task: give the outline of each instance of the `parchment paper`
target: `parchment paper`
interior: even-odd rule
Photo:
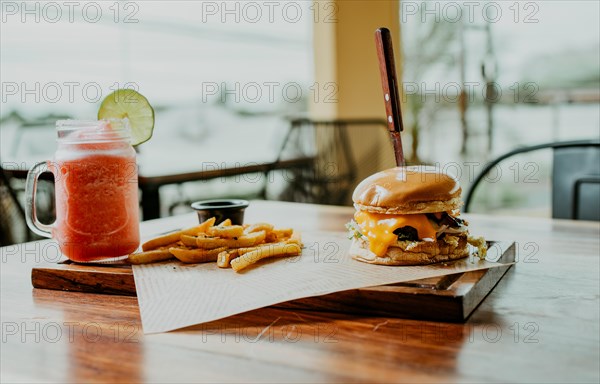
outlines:
[[[186,264],[175,261],[133,266],[137,294],[144,333],[165,332],[188,326],[204,323],[259,308],[296,299],[347,290],[414,280],[473,270],[497,267],[507,264],[484,261],[472,257],[446,264],[442,263],[426,266],[395,267],[372,265],[353,260],[348,255],[350,243],[345,233],[337,232],[303,233],[304,248],[300,256],[281,258],[263,261],[241,273],[237,273],[230,269],[219,269],[215,263],[195,264]],[[492,247],[488,260],[496,260],[500,251]]]

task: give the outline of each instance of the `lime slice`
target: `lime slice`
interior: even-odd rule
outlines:
[[[98,119],[124,118],[128,118],[131,126],[131,144],[136,146],[149,140],[152,136],[154,125],[154,111],[146,98],[135,90],[129,89],[119,89],[108,95],[103,101],[98,112]]]

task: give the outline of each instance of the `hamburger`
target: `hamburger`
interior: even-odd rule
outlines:
[[[350,253],[353,258],[367,263],[387,265],[421,265],[453,260],[467,257],[470,252],[469,244],[477,246],[480,259],[485,257],[486,245],[484,238],[472,238],[469,234],[467,221],[459,217],[461,204],[461,188],[457,179],[441,172],[436,167],[420,166],[407,166],[384,170],[368,177],[358,184],[353,194],[353,200],[356,210],[353,220],[347,225],[352,241]]]

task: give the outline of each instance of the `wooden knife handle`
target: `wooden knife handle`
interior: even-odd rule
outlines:
[[[398,83],[396,74],[392,40],[389,29],[385,28],[379,28],[376,32],[376,44],[383,91],[384,91],[384,100],[386,108],[387,118],[389,130],[395,132],[399,132],[403,131],[403,126],[401,117],[401,113],[399,101],[399,94],[397,86]]]
[[[397,85],[398,83],[395,68],[392,39],[389,29],[385,28],[380,28],[376,30],[375,37],[380,72],[388,125],[388,129],[390,133],[395,152],[396,164],[402,167],[405,163],[400,132],[403,131],[403,125],[399,100],[399,95]]]

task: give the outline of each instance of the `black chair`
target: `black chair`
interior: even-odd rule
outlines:
[[[20,169],[9,162],[0,163],[0,246],[24,242],[41,239],[41,237],[30,231],[26,223],[24,207],[25,201],[25,179],[27,172]],[[46,172],[40,175],[37,191],[36,205],[38,219],[43,223],[52,223],[55,219],[55,202],[54,179],[51,173]]]
[[[0,165],[0,228],[0,246],[6,246],[21,242],[30,241],[32,238],[31,234],[27,227],[25,219],[25,213],[23,208],[19,202],[17,195],[10,183],[10,179],[6,174],[4,170]]]
[[[584,220],[600,220],[600,140],[581,140],[579,141],[555,142],[525,147],[513,150],[493,160],[477,175],[466,196],[464,211],[469,212],[475,191],[489,171],[495,167],[501,162],[511,157],[519,154],[551,148],[553,152],[552,183],[552,217],[561,219]]]
[[[387,121],[380,119],[352,119],[314,120],[307,118],[291,118],[274,162],[262,172],[262,177],[256,177],[263,183],[252,195],[244,196],[237,193],[231,197],[251,199],[256,198],[331,205],[345,205],[350,202],[349,196],[356,183],[356,163],[348,135],[348,130],[356,127],[362,129],[367,133],[372,129],[387,129]],[[188,208],[190,199],[186,199],[183,193],[180,193],[181,198],[169,207],[170,214],[180,207]]]
[[[343,205],[349,201],[349,194],[356,181],[356,163],[348,136],[348,129],[355,126],[362,127],[387,127],[386,121],[379,119],[355,119],[313,120],[306,118],[290,119],[290,128],[284,140],[276,162],[283,161],[289,158],[299,158],[304,157],[313,159],[310,166],[287,170],[283,174],[288,187],[277,197],[281,200],[298,202],[322,204]]]

